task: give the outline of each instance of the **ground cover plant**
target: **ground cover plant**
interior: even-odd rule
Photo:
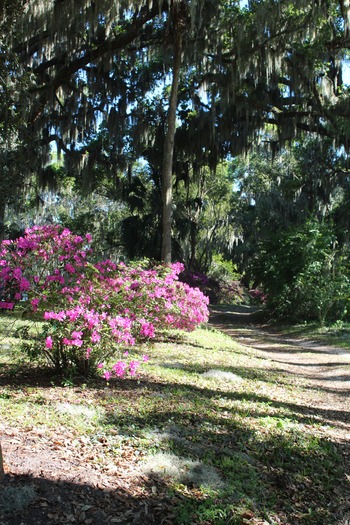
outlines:
[[[201,328],[180,337],[175,333],[148,349],[150,359],[138,378],[123,379],[113,377],[107,382],[101,378],[79,381],[59,376],[28,361],[9,325],[15,311],[2,315],[1,324],[0,413],[8,486],[27,490],[27,507],[4,513],[4,524],[33,523],[136,523],[195,524],[336,525],[346,516],[345,500],[348,469],[348,450],[340,437],[346,425],[346,403],[343,412],[334,405],[328,409],[316,407],[322,393],[304,378],[283,372],[253,349],[239,345],[226,335],[211,328]],[[142,357],[143,347],[138,345],[134,351]],[[22,478],[18,475],[27,472],[32,476]]]

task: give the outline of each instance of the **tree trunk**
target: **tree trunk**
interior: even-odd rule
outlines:
[[[198,269],[198,264],[196,256],[197,238],[197,234],[198,230],[197,221],[195,220],[191,220],[190,227],[190,250],[189,269],[192,271],[197,271]]]
[[[2,453],[1,442],[0,445],[0,483],[3,482],[5,474],[4,471],[3,464],[3,460]]]
[[[0,200],[0,241],[1,243],[4,239],[5,233],[5,212],[6,206],[5,202],[1,199]]]
[[[167,121],[167,130],[165,138],[162,171],[162,186],[163,204],[162,227],[162,246],[161,257],[163,262],[171,264],[172,256],[171,238],[172,222],[172,205],[173,201],[172,190],[173,176],[172,178],[173,164],[174,143],[176,127],[176,118],[177,102],[179,79],[181,66],[182,44],[182,31],[175,29],[174,46],[173,74]]]

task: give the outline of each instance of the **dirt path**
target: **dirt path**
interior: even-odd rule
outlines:
[[[315,341],[299,337],[285,336],[273,329],[263,325],[256,324],[252,315],[254,309],[243,307],[233,307],[228,311],[213,309],[211,315],[210,324],[217,329],[226,333],[243,346],[254,349],[257,356],[261,358],[261,368],[272,370],[297,377],[304,385],[304,394],[298,399],[297,403],[315,413],[322,413],[322,419],[337,424],[337,436],[331,436],[338,441],[350,444],[350,352],[343,349],[325,345]]]
[[[303,387],[298,389],[294,402],[295,406],[306,415],[319,420],[321,434],[337,445],[338,449],[342,451],[343,464],[348,480],[340,489],[344,504],[341,508],[339,525],[350,525],[350,366],[350,352],[343,349],[321,344],[316,341],[295,336],[286,336],[267,326],[257,324],[252,315],[255,311],[248,307],[236,307],[224,312],[219,309],[213,309],[210,318],[210,325],[227,334],[243,346],[253,350],[256,357],[261,358],[261,370],[268,369],[281,374],[294,377],[298,384],[302,383]]]
[[[254,324],[250,310],[246,307],[237,307],[224,314],[218,310],[214,310],[211,319],[211,323],[221,330],[227,333],[244,346],[252,347],[260,351],[262,356],[273,361],[277,367],[306,378],[314,385],[326,389],[331,389],[350,392],[350,351],[330,346],[323,345],[315,341],[297,337],[286,337],[271,329]]]

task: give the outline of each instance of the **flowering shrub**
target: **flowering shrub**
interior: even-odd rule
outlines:
[[[202,273],[198,272],[191,271],[187,269],[182,271],[179,277],[181,281],[189,285],[189,286],[199,288],[209,299],[210,303],[214,304],[219,302],[220,286],[218,281]]]
[[[252,289],[248,291],[248,293],[252,300],[257,304],[264,304],[266,303],[267,297],[265,293],[258,289]]]
[[[199,272],[193,272],[186,269],[179,276],[180,281],[186,283],[192,287],[196,287],[200,289],[204,295],[208,297],[211,304],[236,304],[244,302],[246,299],[246,292],[243,286],[239,280],[225,279],[219,277],[215,278],[206,275]]]
[[[117,265],[108,260],[93,264],[89,262],[91,238],[88,233],[85,237],[73,235],[70,231],[59,226],[43,226],[27,230],[25,236],[13,241],[4,241],[1,246],[0,257],[0,283],[3,299],[17,302],[26,297],[25,306],[28,315],[39,317],[45,321],[42,340],[39,344],[38,352],[43,353],[58,370],[66,370],[73,366],[85,375],[96,365],[107,380],[112,376],[123,377],[127,373],[134,377],[141,362],[130,358],[128,349],[136,344],[155,338],[158,332],[171,328],[191,330],[208,318],[207,299],[200,291],[178,281],[178,275],[184,268],[179,262],[168,266],[161,265],[148,268],[141,264],[136,266]],[[108,370],[105,365],[107,359],[114,355],[120,353],[120,359]],[[145,354],[141,361],[148,361]]]

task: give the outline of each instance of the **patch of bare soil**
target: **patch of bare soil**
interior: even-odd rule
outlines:
[[[34,429],[24,432],[20,429],[10,429],[3,424],[0,428],[5,464],[5,481],[0,487],[0,525],[25,525],[84,524],[89,525],[126,524],[171,524],[173,520],[172,509],[173,503],[166,493],[166,489],[156,482],[142,476],[135,467],[137,459],[133,450],[126,450],[123,457],[114,462],[110,466],[94,464],[95,456],[104,445],[103,441],[90,449],[83,437],[78,445],[74,436],[69,436],[65,429],[64,438],[59,431],[45,436]]]
[[[14,428],[5,422],[0,420],[0,439],[3,453],[5,476],[4,482],[0,484],[0,525],[68,525],[72,524],[101,525],[120,524],[125,525],[172,524],[174,520],[173,508],[177,499],[168,495],[167,487],[160,480],[145,476],[138,470],[139,452],[131,445],[123,444],[116,457],[111,456],[110,446],[105,436],[101,436],[96,442],[92,443],[89,437],[70,431],[65,427],[45,430],[27,425],[23,428]],[[24,373],[13,378],[13,385],[20,396],[39,385],[43,388],[45,398],[44,403],[61,400],[64,404],[67,389],[52,386],[47,378],[39,372],[30,377]],[[91,391],[91,396],[103,397],[103,389],[96,388]],[[78,386],[71,389],[76,394],[82,391]],[[2,376],[0,381],[1,385],[6,379]]]

